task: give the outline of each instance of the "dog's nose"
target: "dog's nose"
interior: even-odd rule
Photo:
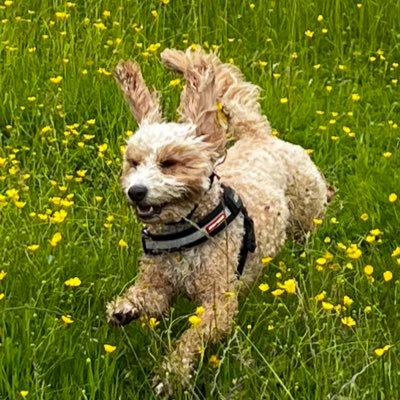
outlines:
[[[143,185],[134,185],[129,188],[128,193],[129,198],[133,201],[136,202],[142,201],[145,197],[148,191],[147,187]]]

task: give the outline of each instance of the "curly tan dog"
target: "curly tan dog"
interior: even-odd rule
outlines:
[[[145,84],[138,65],[131,62],[121,62],[115,70],[116,77],[139,125],[139,129],[128,141],[122,173],[122,187],[137,215],[147,226],[143,239],[145,249],[136,283],[107,306],[108,318],[113,324],[122,325],[141,316],[160,316],[168,311],[171,300],[177,293],[183,293],[205,309],[200,323],[187,329],[180,338],[174,351],[166,358],[156,389],[160,393],[169,393],[175,375],[183,386],[188,383],[196,357],[207,342],[215,342],[230,332],[238,306],[238,294],[242,287],[251,285],[262,272],[261,258],[267,256],[274,257],[281,249],[288,234],[297,236],[312,229],[313,218],[323,218],[329,193],[326,182],[303,148],[283,141],[271,135],[270,123],[262,114],[258,100],[260,88],[246,81],[236,66],[221,63],[215,54],[207,54],[200,50],[185,52],[169,49],[160,54],[166,67],[182,74],[187,82],[181,98],[179,123],[164,122],[156,93],[151,93]],[[232,136],[236,143],[226,150],[226,136]],[[225,207],[224,201],[232,203],[230,207]],[[229,186],[234,191],[227,194]]]

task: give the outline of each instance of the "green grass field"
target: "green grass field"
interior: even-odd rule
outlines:
[[[0,11],[0,399],[154,399],[150,381],[164,354],[187,325],[195,306],[180,298],[170,316],[156,325],[138,321],[121,330],[107,326],[104,305],[134,279],[140,253],[139,228],[119,188],[122,145],[136,125],[110,73],[120,59],[133,58],[140,63],[148,83],[159,88],[171,119],[175,116],[181,84],[161,67],[159,52],[166,47],[184,48],[195,44],[218,51],[222,59],[240,66],[248,79],[262,86],[262,107],[279,136],[309,149],[315,162],[338,190],[327,216],[303,247],[289,241],[280,256],[264,267],[264,277],[243,301],[235,332],[221,344],[208,347],[202,356],[193,387],[176,398],[217,399],[396,399],[400,397],[400,364],[398,356],[400,335],[400,248],[399,226],[400,188],[399,119],[400,3],[394,0],[324,1],[293,0],[255,1],[221,0],[84,1],[72,3],[56,0],[3,1]],[[287,279],[297,280],[296,294],[272,292]],[[260,291],[259,283],[268,283],[270,290]],[[106,352],[104,344],[115,346],[114,352]]]

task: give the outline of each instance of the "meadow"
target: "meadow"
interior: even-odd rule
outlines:
[[[399,235],[400,193],[399,115],[400,3],[394,0],[314,0],[201,0],[96,0],[69,2],[57,0],[0,1],[0,14],[0,399],[153,399],[152,376],[166,351],[189,323],[187,318],[195,312],[195,305],[181,298],[166,319],[135,322],[121,330],[107,325],[104,305],[134,279],[140,252],[140,228],[120,191],[119,178],[124,141],[137,128],[111,73],[120,58],[138,60],[148,84],[158,87],[170,118],[175,117],[182,81],[162,68],[158,54],[165,48],[199,46],[218,52],[223,60],[240,66],[247,78],[262,87],[262,107],[279,137],[304,146],[337,192],[324,220],[315,220],[316,230],[303,245],[289,241],[280,255],[272,261],[265,254],[262,279],[243,300],[233,335],[220,344],[210,346],[203,352],[193,386],[176,398],[215,399],[395,399],[400,397],[399,341],[400,337],[400,240]],[[282,289],[283,282],[294,279],[295,290]]]

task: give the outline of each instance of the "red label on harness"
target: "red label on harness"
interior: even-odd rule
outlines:
[[[222,212],[216,216],[209,224],[205,226],[206,231],[209,233],[210,233],[220,225],[225,219],[225,213],[224,211],[220,211]]]

